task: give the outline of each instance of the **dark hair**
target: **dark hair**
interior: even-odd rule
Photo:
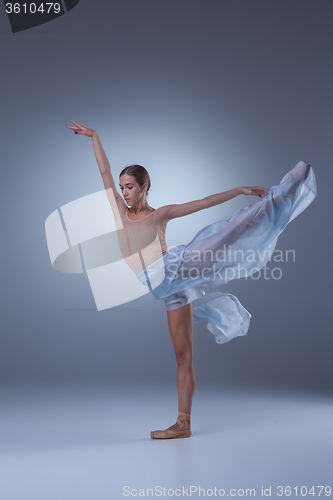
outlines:
[[[135,165],[131,165],[124,168],[119,175],[119,178],[124,174],[130,175],[134,177],[136,181],[142,188],[143,184],[147,183],[147,189],[146,194],[147,196],[151,185],[150,178],[148,171],[142,166],[141,165],[133,164]]]

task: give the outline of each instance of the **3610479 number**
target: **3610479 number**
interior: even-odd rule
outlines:
[[[60,3],[51,3],[47,2],[35,3],[24,3],[22,4],[17,2],[15,3],[5,3],[6,9],[6,14],[30,14],[39,13],[46,14],[53,13],[58,14],[61,9]]]
[[[298,487],[282,486],[277,486],[277,496],[281,497],[282,496],[303,496],[301,497],[309,496],[313,498],[315,496],[331,496],[332,491],[330,486],[312,486],[310,489],[305,486]]]

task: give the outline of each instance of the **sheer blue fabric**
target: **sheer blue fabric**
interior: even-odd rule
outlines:
[[[167,310],[176,309],[192,302],[193,322],[207,321],[207,329],[213,333],[218,344],[225,343],[238,336],[246,335],[249,328],[251,315],[234,295],[212,290],[218,286],[232,280],[250,276],[258,271],[267,263],[275,249],[278,237],[285,227],[311,204],[317,194],[316,180],[312,167],[301,160],[284,176],[279,184],[270,188],[268,195],[244,208],[238,210],[228,219],[220,220],[201,229],[188,244],[173,247],[160,259],[136,275],[143,284],[147,285],[156,300],[164,300]]]

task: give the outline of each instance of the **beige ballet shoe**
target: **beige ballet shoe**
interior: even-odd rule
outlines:
[[[181,430],[171,430],[171,429],[151,431],[150,438],[157,439],[165,439],[182,438],[186,438],[191,436],[190,423],[190,415],[179,411],[178,413],[178,417],[176,422]]]

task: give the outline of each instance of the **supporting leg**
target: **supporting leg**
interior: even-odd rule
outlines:
[[[196,384],[193,362],[193,327],[192,304],[190,303],[185,306],[167,312],[169,329],[174,348],[177,364],[178,413],[177,423],[163,431],[152,431],[151,438],[164,439],[186,437],[190,437],[191,433],[190,426],[190,417],[193,397]]]

